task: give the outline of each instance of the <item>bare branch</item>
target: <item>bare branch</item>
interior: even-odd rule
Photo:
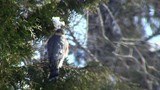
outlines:
[[[108,42],[106,43],[110,43],[114,48],[116,47],[109,39],[105,34],[105,30],[104,23],[102,17],[101,12],[99,8],[97,8],[98,14],[100,21],[100,22],[102,33],[103,38]]]
[[[71,37],[72,35],[73,40],[76,44],[76,45],[82,49],[86,52],[87,52],[90,57],[95,61],[98,62],[98,60],[88,49],[83,47],[78,41],[75,37],[72,31],[70,30],[69,30]]]
[[[129,38],[123,38],[120,40],[124,41],[135,42],[140,40],[141,39]]]
[[[82,49],[86,52],[87,52],[87,53],[95,62],[99,62],[97,58],[86,48],[83,47],[78,41],[74,35],[75,34],[71,31],[69,26],[66,26],[66,27],[68,30],[70,34],[73,39],[73,40],[76,44],[76,45]],[[73,26],[72,28],[80,23],[80,22],[84,15],[86,15],[86,12]],[[88,12],[87,13],[88,15]]]
[[[146,67],[146,60],[145,59],[141,53],[135,45],[134,48],[140,57],[142,64],[141,64],[144,72],[147,73],[148,73]]]
[[[111,11],[105,3],[101,4],[105,7],[113,21],[113,25],[115,25],[113,27],[117,29],[119,32],[120,30],[120,34],[121,33],[121,29],[116,20],[114,16]],[[121,34],[121,35],[122,35],[123,34]]]

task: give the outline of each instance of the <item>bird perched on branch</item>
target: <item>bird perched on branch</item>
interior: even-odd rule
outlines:
[[[47,45],[47,49],[48,57],[50,65],[50,74],[49,79],[50,81],[56,79],[58,77],[59,73],[59,68],[62,67],[64,59],[67,57],[69,49],[69,47],[67,39],[65,38],[64,29],[63,31],[62,26],[66,25],[63,23],[65,22],[61,22],[59,17],[52,17],[52,20],[56,30],[54,34],[54,36],[53,34],[49,40],[48,39]]]

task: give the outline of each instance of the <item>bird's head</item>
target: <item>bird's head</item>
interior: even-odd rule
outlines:
[[[60,21],[60,17],[52,17],[52,21],[56,30],[61,29],[63,29],[61,28],[66,25],[65,24],[63,21]]]

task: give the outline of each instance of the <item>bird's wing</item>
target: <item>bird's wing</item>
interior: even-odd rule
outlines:
[[[63,37],[54,35],[54,36],[51,37],[48,42],[47,47],[48,51],[48,55],[49,59],[54,59],[58,60],[62,59],[64,52],[63,53],[64,49],[64,42]]]

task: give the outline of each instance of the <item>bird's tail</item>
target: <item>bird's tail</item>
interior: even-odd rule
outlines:
[[[53,59],[54,58],[49,58],[50,64],[50,74],[49,79],[50,81],[56,79],[57,78],[59,74],[59,70],[57,64],[57,60]]]

